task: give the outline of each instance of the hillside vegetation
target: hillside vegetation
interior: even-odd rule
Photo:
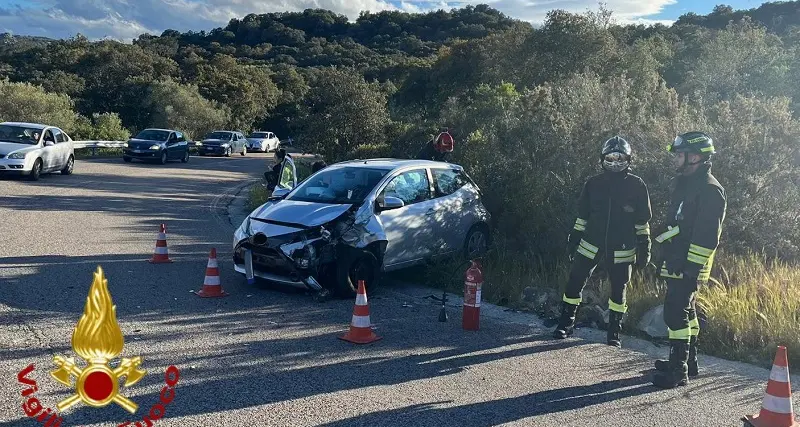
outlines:
[[[557,288],[563,284],[564,243],[574,220],[576,200],[584,179],[597,172],[598,151],[603,140],[618,133],[633,143],[635,172],[647,182],[654,205],[654,228],[663,219],[671,170],[664,148],[678,133],[698,129],[712,134],[718,148],[713,170],[727,190],[729,207],[713,284],[703,290],[702,309],[708,322],[706,352],[741,357],[759,346],[757,357],[770,361],[769,347],[779,342],[790,346],[789,355],[800,356],[800,315],[796,295],[797,260],[800,255],[800,112],[800,2],[778,2],[741,12],[720,5],[709,16],[683,15],[673,27],[618,25],[608,10],[577,15],[554,9],[540,28],[512,19],[485,5],[425,14],[365,13],[354,22],[325,10],[245,16],[209,32],[164,31],[160,36],[143,35],[130,44],[77,38],[54,41],[5,37],[0,42],[0,90],[9,93],[11,84],[25,84],[27,108],[16,110],[7,97],[0,99],[0,118],[44,117],[80,136],[94,131],[97,122],[130,133],[147,126],[179,126],[195,139],[212,128],[269,129],[333,160],[370,156],[410,156],[442,126],[449,126],[457,139],[455,157],[486,191],[485,201],[496,221],[497,246],[487,266],[490,284],[485,294],[493,301],[518,301],[525,286]],[[638,315],[661,299],[659,287],[638,276],[632,287],[631,331]]]

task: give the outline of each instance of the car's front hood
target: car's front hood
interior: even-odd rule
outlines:
[[[39,147],[36,145],[22,144],[18,143],[4,142],[0,142],[0,155],[4,156],[16,152],[27,152],[32,151],[37,149]]]
[[[293,224],[304,227],[316,227],[322,225],[339,217],[351,207],[351,204],[328,204],[287,200],[281,200],[276,203],[268,204],[260,208],[251,214],[251,218],[265,219],[286,224]]]

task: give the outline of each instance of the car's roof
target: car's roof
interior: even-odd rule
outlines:
[[[17,126],[21,126],[33,128],[44,129],[48,127],[56,127],[54,126],[47,125],[35,123],[21,122],[2,122],[1,125]]]
[[[142,130],[143,131],[148,130],[153,131],[157,131],[174,132],[178,132],[178,131],[171,129],[153,128],[147,128]]]
[[[376,158],[372,159],[360,159],[341,162],[331,165],[331,167],[337,166],[340,167],[352,167],[375,168],[391,170],[408,167],[438,167],[447,166],[461,169],[461,166],[450,163],[425,160],[387,158]]]

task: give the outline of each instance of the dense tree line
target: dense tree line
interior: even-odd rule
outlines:
[[[300,13],[251,14],[208,32],[165,31],[160,35],[143,35],[129,44],[107,41],[92,42],[82,37],[56,41],[4,36],[0,40],[0,88],[7,95],[0,103],[0,118],[19,116],[12,105],[26,103],[30,117],[51,120],[80,135],[134,131],[149,126],[175,126],[196,138],[212,128],[267,129],[326,155],[330,161],[357,156],[411,156],[441,126],[450,126],[457,137],[456,157],[488,191],[486,197],[509,248],[556,256],[574,214],[574,201],[585,177],[596,172],[597,150],[604,139],[618,132],[631,141],[636,151],[636,172],[650,184],[657,217],[662,213],[671,171],[663,149],[675,134],[694,128],[710,131],[720,148],[715,170],[729,191],[730,216],[724,237],[727,250],[766,249],[790,257],[800,256],[800,162],[798,108],[800,101],[800,3],[780,1],[742,12],[720,5],[708,16],[685,14],[672,26],[618,25],[608,10],[577,15],[554,9],[540,28],[512,19],[485,5],[421,14],[393,12],[365,13],[353,22],[327,10],[310,10]]]

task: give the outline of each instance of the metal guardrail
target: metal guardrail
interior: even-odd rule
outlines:
[[[92,149],[101,148],[123,148],[126,141],[73,141],[73,146],[75,149],[84,148],[94,148]]]

